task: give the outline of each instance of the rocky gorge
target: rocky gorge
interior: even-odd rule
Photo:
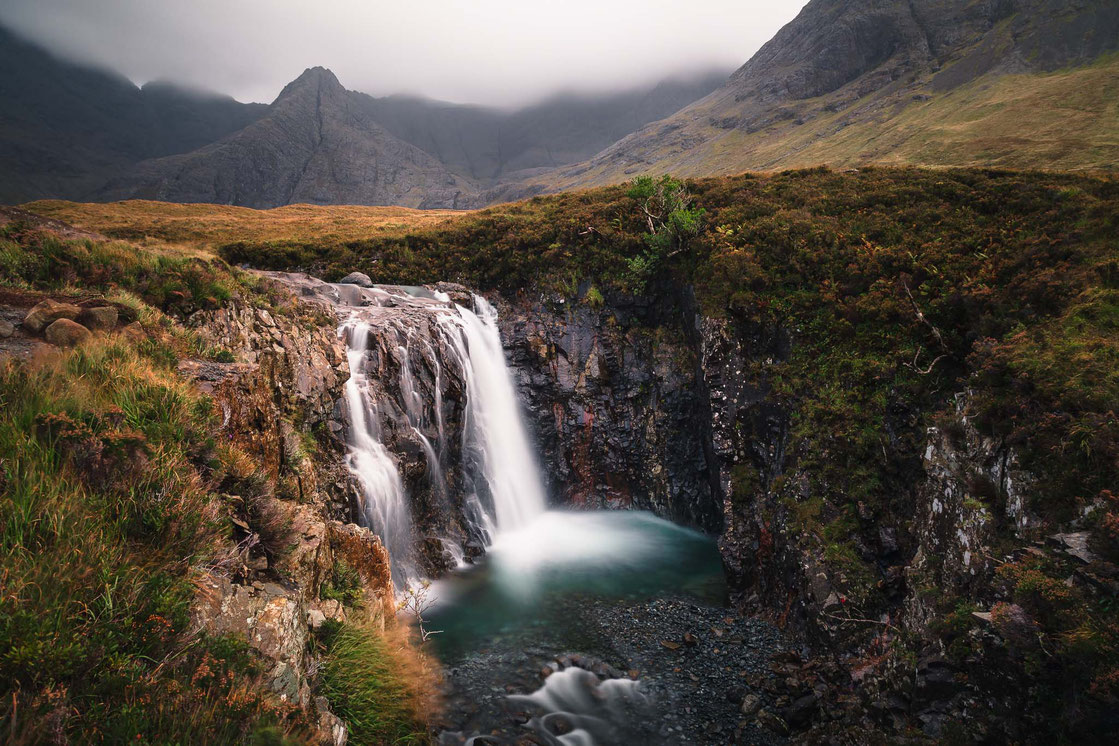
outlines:
[[[413,599],[425,661],[439,661],[439,699],[423,727],[442,743],[560,742],[578,728],[602,742],[1042,742],[1098,738],[1111,724],[1116,542],[1114,403],[1114,184],[1108,180],[974,171],[837,173],[821,170],[688,183],[708,212],[689,248],[651,274],[632,271],[651,242],[631,196],[618,189],[543,199],[467,217],[450,227],[325,249],[230,245],[220,260],[189,255],[129,274],[128,249],[91,242],[56,243],[17,231],[2,256],[26,284],[5,291],[6,350],[21,351],[30,371],[42,357],[84,386],[94,361],[151,359],[145,376],[206,396],[207,426],[187,439],[194,483],[206,484],[224,539],[192,566],[191,629],[247,641],[264,663],[263,687],[315,723],[316,739],[340,741],[372,742],[351,692],[335,685],[331,640],[364,622],[388,636],[398,602]],[[65,466],[140,445],[120,423],[141,410],[127,394],[119,407],[79,416],[57,406],[20,418]],[[115,308],[119,322],[66,349],[40,339],[30,310],[49,299],[80,319],[84,308]],[[80,297],[49,284],[54,276],[92,278]],[[72,445],[94,427],[100,446]],[[107,487],[77,467],[88,491]]]
[[[960,664],[935,642],[914,646],[912,669],[900,669],[896,649],[902,640],[927,639],[937,614],[927,588],[995,602],[996,520],[1024,539],[1032,523],[1023,496],[1031,481],[1012,450],[982,436],[968,424],[966,392],[958,396],[957,419],[920,433],[915,416],[898,405],[890,446],[913,511],[860,533],[858,551],[880,570],[878,579],[846,573],[833,557],[800,537],[796,507],[779,492],[791,484],[801,503],[812,499],[809,477],[790,464],[788,449],[794,412],[774,391],[766,369],[789,359],[796,332],[706,318],[687,291],[669,305],[633,297],[609,298],[597,307],[556,295],[534,301],[497,299],[501,333],[552,501],[582,510],[642,509],[717,537],[736,612],[759,613],[805,640],[804,657],[791,653],[787,682],[774,689],[768,674],[737,688],[744,699],[753,690],[770,703],[753,731],[757,710],[724,725],[751,742],[762,734],[848,733],[867,725],[884,734],[917,728],[930,737],[942,737],[947,723],[967,710],[974,735],[1015,734],[1004,695],[995,682],[962,676],[979,658]],[[461,358],[428,311],[393,288],[329,285],[305,276],[270,275],[322,307],[388,306],[367,341],[367,374],[376,391],[380,438],[399,471],[413,526],[414,566],[420,574],[435,578],[469,558],[481,558],[489,541],[469,503],[478,498],[465,434],[469,386]],[[315,351],[296,354],[304,369],[293,371],[296,396],[314,401],[315,418],[341,445],[347,421],[337,343],[324,322]],[[364,525],[361,490],[352,481],[332,509]],[[470,305],[472,296],[465,287],[443,284],[410,297],[442,297]],[[702,621],[684,618],[657,631],[666,639],[686,639]],[[860,583],[875,583],[884,600],[877,613],[862,611],[873,602],[858,597]],[[473,724],[490,728],[519,712],[505,707]],[[507,680],[488,683],[504,688],[528,672],[530,682],[540,664],[527,662]],[[1033,551],[1060,557],[1072,546],[1059,542]],[[975,614],[973,634],[993,638],[981,613]],[[694,739],[728,716],[695,722]],[[983,488],[1000,497],[998,505],[978,502]],[[470,677],[456,684],[469,692],[481,682]],[[203,322],[210,330],[229,324],[220,317]],[[220,339],[228,345],[244,332],[226,333]]]

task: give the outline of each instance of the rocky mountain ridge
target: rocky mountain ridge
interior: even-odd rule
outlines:
[[[244,127],[260,116],[267,107],[260,104],[242,104],[226,96],[190,90],[167,83],[149,83],[140,88],[116,73],[95,69],[58,58],[0,27],[0,94],[6,103],[0,111],[0,203],[16,203],[47,196],[88,195],[108,178],[140,160],[193,150]]]
[[[664,120],[651,123],[587,161],[544,174],[491,195],[493,200],[622,181],[634,174],[652,172],[702,176],[825,164],[839,166],[878,162],[938,165],[995,165],[1114,168],[1119,159],[1114,147],[1114,120],[1104,100],[1117,78],[1109,56],[1119,49],[1119,11],[1113,3],[1096,0],[992,0],[981,2],[954,0],[814,0],[717,91]],[[1055,71],[1091,70],[1098,59],[1104,66],[1096,76],[1053,77]]]
[[[130,173],[112,181],[99,193],[103,199],[142,198],[181,202],[214,202],[261,208],[297,203],[328,204],[394,204],[412,207],[455,207],[466,193],[474,191],[472,183],[449,172],[434,157],[388,134],[362,109],[360,95],[346,91],[333,74],[323,68],[311,68],[285,87],[265,115],[244,129],[199,150],[139,164]]]
[[[150,83],[140,89],[121,76],[66,61],[0,27],[3,67],[0,89],[10,103],[0,114],[4,143],[0,150],[0,201],[14,203],[46,197],[100,200],[139,197],[270,207],[302,200],[310,203],[461,207],[465,196],[515,173],[554,167],[586,158],[647,122],[659,119],[715,89],[727,77],[723,71],[684,76],[605,95],[561,95],[514,110],[454,104],[408,96],[375,97],[343,89],[330,72],[314,67],[289,85],[272,104],[241,104],[230,98],[183,89],[168,83]],[[316,151],[319,132],[315,124],[323,103],[330,111],[322,149]],[[319,85],[324,76],[326,97],[296,94]]]

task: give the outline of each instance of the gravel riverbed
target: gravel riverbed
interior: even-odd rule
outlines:
[[[440,744],[569,744],[587,741],[561,737],[582,726],[598,744],[783,744],[782,725],[772,714],[776,708],[759,681],[772,676],[769,659],[787,645],[780,632],[765,621],[733,615],[728,609],[700,605],[689,599],[624,600],[574,596],[564,602],[579,634],[573,639],[570,630],[554,635],[547,628],[521,629],[492,640],[446,666],[445,709],[437,729]],[[529,696],[559,674],[539,695]]]

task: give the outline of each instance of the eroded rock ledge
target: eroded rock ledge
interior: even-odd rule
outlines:
[[[262,479],[275,486],[275,495],[263,498],[275,522],[283,527],[282,552],[263,552],[259,537],[244,523],[234,519],[236,547],[205,570],[197,582],[199,591],[194,613],[195,628],[201,632],[244,639],[266,662],[268,684],[282,698],[307,710],[318,724],[320,741],[338,746],[346,742],[347,730],[322,697],[313,697],[312,684],[315,656],[311,633],[327,619],[344,620],[347,612],[338,601],[322,598],[321,593],[339,560],[358,572],[364,585],[366,613],[382,626],[395,612],[388,554],[377,536],[353,522],[354,487],[345,464],[337,407],[348,372],[334,314],[317,305],[307,305],[291,297],[292,306],[283,315],[235,301],[218,310],[194,314],[188,322],[201,336],[233,352],[234,362],[185,360],[178,370],[212,396],[222,412],[223,434],[252,455],[264,472]],[[243,498],[229,494],[226,501],[235,507]]]

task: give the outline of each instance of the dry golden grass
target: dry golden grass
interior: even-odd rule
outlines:
[[[398,207],[337,206],[293,205],[267,210],[208,204],[178,204],[141,200],[107,203],[80,203],[57,200],[44,200],[23,205],[28,211],[111,237],[150,244],[168,243],[210,251],[222,245],[239,241],[258,243],[276,240],[342,242],[395,234],[438,225],[465,213],[452,210],[420,210]]]
[[[532,182],[554,190],[621,183],[641,173],[696,177],[733,175],[748,172],[768,172],[825,165],[835,168],[869,165],[972,166],[1059,171],[1114,172],[1119,166],[1119,55],[1108,55],[1089,66],[1043,74],[990,74],[946,93],[920,88],[929,98],[916,98],[910,94],[897,98],[894,86],[831,113],[825,109],[835,98],[834,94],[798,103],[809,114],[802,125],[788,120],[756,132],[718,128],[710,123],[734,113],[725,100],[699,104],[681,130],[689,144],[681,145],[679,131],[662,146],[653,141],[635,153],[646,166],[636,170],[629,160],[590,162],[539,175]]]

